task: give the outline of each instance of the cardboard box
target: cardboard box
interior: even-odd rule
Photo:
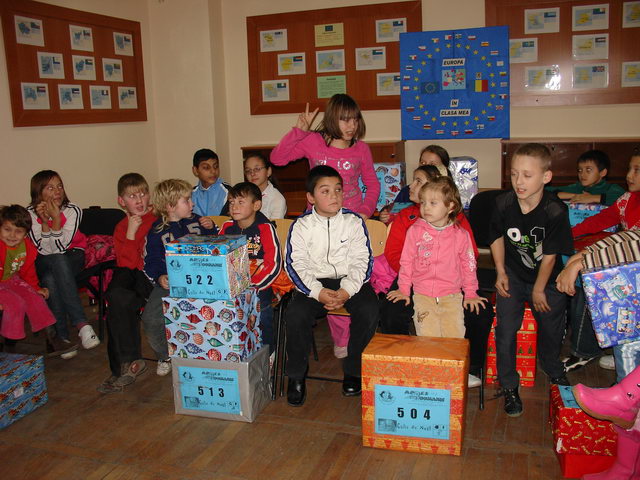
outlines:
[[[47,402],[48,398],[44,369],[43,356],[36,356],[0,353],[0,429],[3,429]]]
[[[248,422],[253,422],[262,409],[268,404],[271,398],[269,376],[269,356],[268,349],[262,349],[249,358],[246,362],[215,362],[200,360],[176,358],[172,362],[172,372],[174,395],[175,413],[196,416]]]
[[[246,359],[260,348],[262,344],[260,329],[260,304],[255,288],[249,288],[232,300],[177,299],[163,296],[163,307],[169,355],[174,358],[189,358],[216,361],[225,361],[238,362]]]
[[[582,273],[582,282],[592,319],[593,325],[599,345],[604,348],[640,340],[640,261],[586,272]]]
[[[580,409],[573,395],[571,387],[565,386],[552,385],[550,392],[550,413],[549,417],[554,441],[554,449],[560,463],[564,476],[570,478],[580,477],[585,474],[605,471],[613,462],[617,454],[617,435],[610,422],[594,419]]]
[[[381,188],[376,207],[379,210],[393,202],[399,192],[405,184],[405,162],[398,162],[396,163],[374,163],[374,169]],[[366,193],[366,187],[359,178],[359,185],[363,193]]]
[[[450,160],[449,169],[453,178],[454,182],[458,188],[463,205],[463,209],[468,210],[470,202],[474,195],[478,193],[478,171],[477,160],[471,157],[465,156],[454,157]]]
[[[362,414],[363,446],[413,452],[440,454],[460,455],[464,435],[469,353],[469,345],[467,339],[462,339],[376,334],[364,351],[362,357]]]
[[[585,220],[585,219],[595,215],[608,207],[604,205],[595,203],[586,204],[584,203],[575,203],[565,202],[568,207],[570,225],[573,227]],[[604,231],[613,233],[617,231],[617,226],[616,226],[605,229]]]
[[[250,286],[249,262],[246,238],[244,235],[186,235],[165,245],[167,270],[170,288],[170,296],[177,298],[223,299],[233,299]]]

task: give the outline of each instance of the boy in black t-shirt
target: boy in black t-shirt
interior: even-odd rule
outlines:
[[[516,346],[516,332],[521,326],[525,302],[529,302],[538,325],[538,355],[542,368],[550,378],[550,382],[561,385],[569,385],[559,356],[565,327],[566,296],[555,288],[555,278],[562,269],[561,255],[574,253],[567,206],[552,193],[544,191],[544,186],[552,179],[550,151],[543,144],[524,144],[515,151],[511,163],[511,178],[513,190],[497,197],[492,217],[489,242],[496,267],[497,312],[496,343],[498,377],[505,399],[505,411],[510,417],[522,415],[522,403],[518,394],[519,376],[515,368]]]

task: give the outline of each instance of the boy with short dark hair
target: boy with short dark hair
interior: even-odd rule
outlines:
[[[356,396],[361,394],[361,354],[375,332],[379,319],[377,296],[368,282],[372,271],[373,261],[365,222],[358,214],[343,208],[343,191],[342,178],[336,170],[328,166],[320,165],[310,170],[306,183],[307,199],[313,208],[299,217],[292,225],[287,239],[285,268],[295,287],[296,291],[286,311],[288,402],[290,406],[302,406],[306,398],[305,378],[308,365],[308,355],[312,342],[312,329],[317,317],[324,313],[344,306],[351,315],[350,332],[347,355],[343,362],[344,377],[342,391],[344,396]]]
[[[149,185],[143,176],[137,173],[127,173],[120,178],[117,185],[117,202],[127,215],[117,224],[113,233],[117,268],[115,268],[106,293],[108,303],[107,316],[108,335],[107,350],[111,375],[97,388],[100,393],[109,393],[120,391],[126,386],[132,383],[147,369],[146,362],[142,359],[140,330],[139,325],[141,308],[145,305],[153,286],[143,271],[144,263],[144,250],[147,233],[157,218],[151,211]]]
[[[230,186],[222,181],[220,177],[220,169],[218,156],[214,151],[205,148],[196,151],[193,157],[193,163],[192,172],[199,180],[198,184],[193,188],[192,195],[192,200],[194,205],[193,212],[196,214],[204,217],[214,215],[227,215],[228,211],[227,197]]]
[[[572,255],[573,249],[567,206],[552,193],[544,190],[544,186],[551,180],[551,153],[544,145],[531,143],[520,146],[513,155],[511,163],[511,178],[513,189],[497,197],[490,226],[489,241],[497,272],[496,287],[498,294],[496,301],[497,318],[496,337],[498,379],[505,398],[505,412],[510,416],[521,416],[523,409],[518,392],[519,376],[516,370],[516,334],[522,323],[525,302],[529,303],[538,325],[538,356],[542,368],[554,384],[569,385],[559,356],[565,327],[566,296],[555,288],[555,278],[562,268],[561,255]]]
[[[241,234],[247,237],[248,254],[251,264],[251,285],[257,289],[260,302],[260,327],[262,335],[263,343],[268,345],[271,353],[276,345],[273,334],[273,310],[271,304],[273,297],[271,286],[278,276],[282,268],[282,262],[279,242],[275,228],[266,216],[260,212],[262,193],[256,185],[250,182],[240,182],[230,189],[228,194],[229,202],[229,214],[233,219],[224,223],[219,234],[237,235]]]
[[[624,189],[617,184],[607,183],[606,178],[610,165],[610,160],[608,156],[605,152],[598,150],[590,150],[578,156],[577,163],[578,182],[568,185],[555,187],[549,186],[545,187],[548,191],[557,192],[559,198],[563,200],[567,200],[573,203],[599,203],[603,205],[611,205],[624,193]]]

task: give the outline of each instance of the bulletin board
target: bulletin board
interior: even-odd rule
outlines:
[[[14,127],[119,122],[145,121],[147,117],[144,83],[140,26],[137,22],[24,0],[3,0],[0,6]]]
[[[485,0],[486,25],[509,25],[510,31],[511,106],[610,104],[640,103],[640,1],[596,0],[589,2],[582,0]]]
[[[363,110],[400,109],[399,33],[422,31],[422,6],[420,0],[414,1],[314,10],[246,17],[251,115],[289,113],[300,113],[308,101],[313,108],[323,106],[334,93],[346,93],[352,96]]]

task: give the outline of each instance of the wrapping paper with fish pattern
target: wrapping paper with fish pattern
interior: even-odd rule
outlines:
[[[43,356],[36,356],[0,353],[0,429],[3,429],[47,402],[48,398],[44,370]]]
[[[470,202],[474,195],[478,193],[478,167],[477,160],[471,157],[461,156],[459,157],[454,157],[450,160],[449,169],[453,178],[454,182],[458,188],[464,210],[468,210]]]
[[[374,163],[374,169],[381,187],[379,196],[376,207],[378,211],[387,205],[392,204],[398,193],[405,184],[405,164],[401,162],[396,163]],[[362,191],[366,193],[366,188],[360,179],[359,184]]]
[[[249,261],[245,235],[187,235],[167,244],[165,248],[167,268],[171,296],[178,298],[223,299],[233,299],[250,286]]]
[[[245,360],[261,347],[259,300],[255,289],[251,288],[246,290],[233,300],[184,299],[168,297],[163,297],[163,308],[166,334],[170,356],[176,358],[189,358],[214,361],[240,362]]]

